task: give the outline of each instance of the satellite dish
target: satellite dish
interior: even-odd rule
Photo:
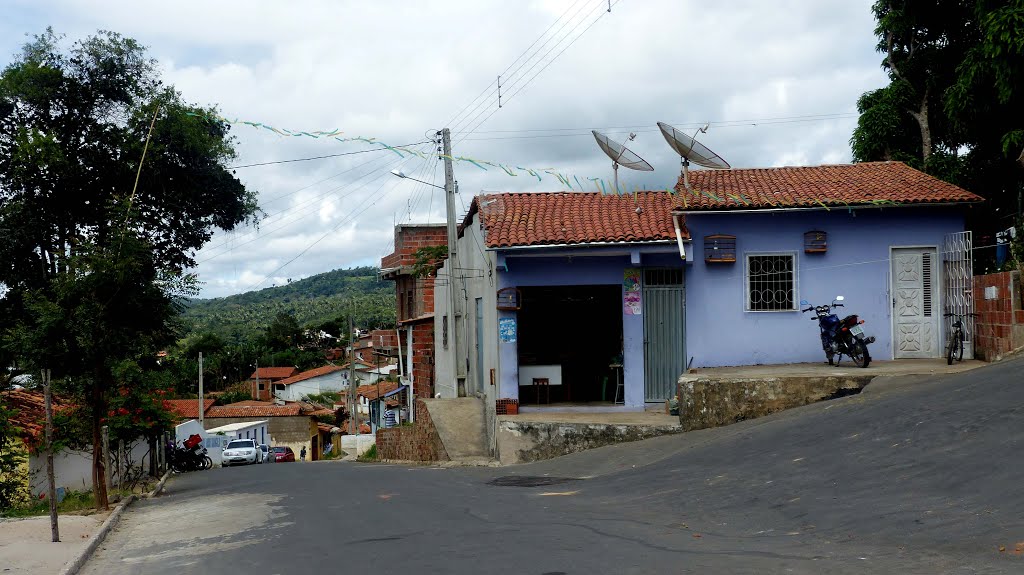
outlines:
[[[675,128],[663,122],[657,122],[658,126],[669,145],[681,156],[682,172],[685,187],[688,191],[692,191],[688,177],[688,166],[691,161],[696,164],[705,167],[715,169],[727,169],[731,167],[724,159],[690,136]],[[705,125],[699,132],[706,133],[709,126]]]
[[[601,148],[613,161],[613,168],[615,175],[615,189],[618,190],[618,167],[621,165],[628,168],[641,171],[653,171],[654,169],[650,164],[620,143],[614,141],[598,131],[594,130],[592,132],[598,144]],[[630,133],[629,141],[635,138],[635,134]]]

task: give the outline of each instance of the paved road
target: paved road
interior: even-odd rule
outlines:
[[[616,573],[1023,573],[1024,565],[1024,359],[930,381],[873,383],[865,393],[727,427],[605,448],[537,464],[507,468],[445,469],[339,463],[276,464],[190,474],[171,481],[166,496],[134,506],[83,572],[90,574],[149,574],[454,573],[577,574]],[[554,484],[535,487],[491,485],[492,480],[527,481],[540,476]]]

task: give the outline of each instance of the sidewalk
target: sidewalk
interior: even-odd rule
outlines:
[[[11,574],[29,574],[38,575],[59,573],[67,562],[78,556],[88,543],[89,539],[107,517],[108,513],[99,513],[91,515],[63,515],[59,517],[59,524],[61,543],[52,543],[49,516],[41,516],[18,519],[0,519],[0,569],[4,575]]]

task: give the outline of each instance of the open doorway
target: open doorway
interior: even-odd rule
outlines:
[[[616,377],[609,365],[621,363],[622,345],[622,298],[620,285],[521,287],[521,308],[518,312],[518,357],[520,376],[520,404],[577,403],[612,402],[615,398]]]

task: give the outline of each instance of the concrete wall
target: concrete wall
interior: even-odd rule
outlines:
[[[874,378],[874,374],[863,375],[859,371],[836,376],[772,378],[711,378],[685,375],[680,377],[678,389],[680,422],[686,431],[717,427],[832,398],[858,393]]]
[[[1020,271],[974,276],[973,292],[976,312],[974,346],[976,357],[987,361],[996,361],[1009,352],[1024,346],[1024,290],[1021,281]]]
[[[75,491],[87,491],[92,489],[92,452],[91,447],[84,451],[66,449],[54,455],[55,486]],[[29,457],[30,488],[35,496],[46,491],[46,456],[37,452]],[[149,464],[148,455],[149,443],[141,439],[130,446],[131,463],[136,467],[141,466],[148,474]],[[111,447],[111,461],[115,456],[117,447],[115,442]],[[112,462],[107,474],[116,473],[116,465]],[[113,483],[117,484],[116,474]]]
[[[271,439],[270,446],[290,446],[295,453],[297,461],[301,448],[306,447],[308,459],[312,449],[311,438],[319,434],[313,417],[301,416],[256,417],[240,418],[204,418],[204,424],[207,430],[233,423],[247,422],[268,421],[268,431]]]
[[[581,423],[559,423],[528,421],[518,421],[513,418],[499,418],[497,436],[497,457],[503,465],[532,462],[556,457],[616,443],[643,440],[662,435],[677,433],[681,430],[676,426]]]
[[[415,401],[415,424],[411,426],[403,426],[377,430],[376,441],[379,459],[386,460],[437,461],[447,461],[449,458],[430,417],[430,414],[422,398]]]
[[[754,252],[794,252],[797,257],[798,282],[796,300],[806,300],[815,305],[831,302],[835,295],[845,295],[843,313],[856,313],[866,320],[865,332],[878,338],[869,350],[876,359],[893,358],[889,247],[900,246],[936,246],[940,259],[944,234],[964,230],[962,209],[932,207],[918,208],[890,208],[883,209],[814,211],[805,213],[711,214],[687,215],[686,223],[693,240],[694,258],[686,273],[687,354],[693,358],[693,367],[819,362],[824,360],[818,328],[798,311],[774,312],[745,312],[744,254]],[[737,236],[737,263],[704,263],[703,237],[712,234],[728,234]],[[824,254],[804,254],[802,233],[813,230],[826,231],[829,250]],[[938,291],[936,310],[943,310],[941,276]]]

